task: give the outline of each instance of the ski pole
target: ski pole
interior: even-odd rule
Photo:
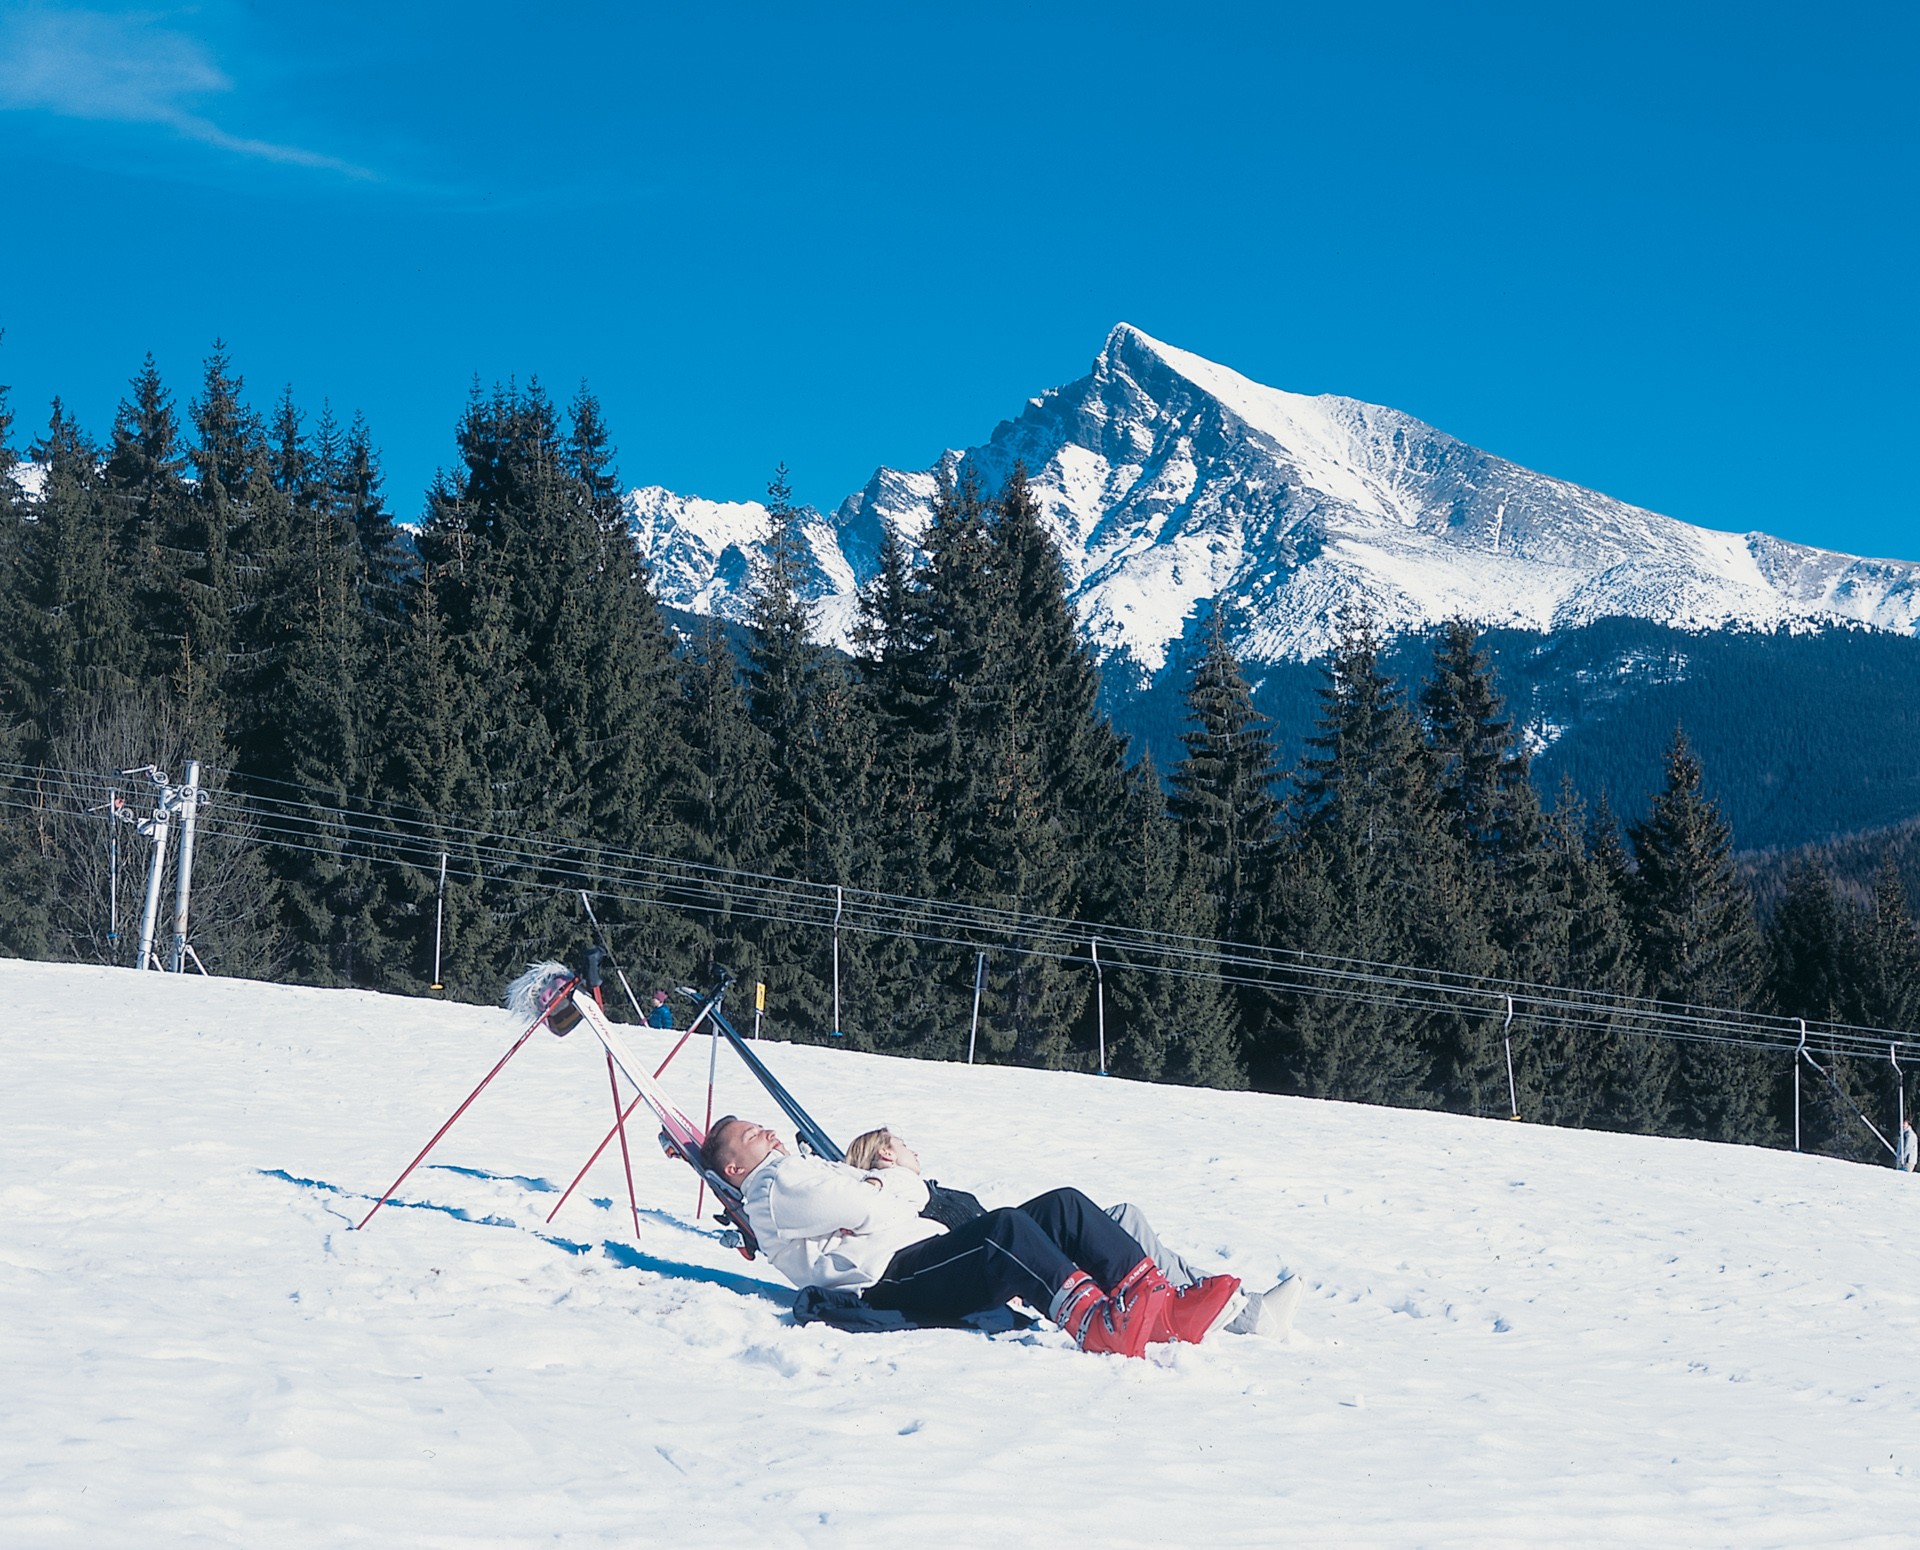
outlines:
[[[720,1019],[715,1017],[710,1044],[710,1064],[706,1111],[702,1129],[702,1141],[712,1129],[714,1091],[717,1074],[717,1055],[720,1038]],[[704,1209],[705,1178],[703,1173],[698,1189],[695,1218],[697,1222]]]
[[[500,1059],[440,1128],[402,1173],[386,1190],[354,1230],[362,1230],[371,1219],[510,1060],[518,1052],[537,1029],[546,1024],[570,993],[576,981],[568,978],[546,1001],[536,1015]]]
[[[604,932],[593,910],[587,891],[583,889],[579,893],[584,910],[593,929],[597,943],[606,954],[607,960],[613,964],[614,970],[636,1015],[644,1024],[646,1017],[634,992],[618,961],[613,954]]]
[[[354,1230],[361,1230],[415,1169],[519,1049],[523,1046],[545,1019],[545,1012],[526,1028],[502,1057],[439,1129],[428,1143],[386,1190]]]
[[[615,1118],[615,1128],[619,1135],[622,1158],[633,1221],[636,1243],[640,1236],[640,1223],[630,1155],[618,1089],[618,1079],[612,1054],[610,1050],[606,1054],[607,1070]]]
[[[622,1109],[617,1109],[617,1125],[608,1131],[591,1155],[578,1171],[546,1219],[547,1223],[551,1224],[572,1194],[608,1147],[620,1133],[619,1126],[630,1118],[643,1101],[642,1096],[637,1095]],[[655,1080],[659,1077],[708,1013],[704,1008],[666,1058],[653,1073]]]

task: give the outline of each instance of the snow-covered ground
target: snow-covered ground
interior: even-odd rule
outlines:
[[[1059,1333],[856,1335],[791,1326],[787,1290],[693,1219],[693,1176],[646,1143],[634,1158],[644,1226],[634,1246],[615,1162],[605,1161],[550,1229],[541,1219],[604,1130],[610,1097],[596,1046],[538,1035],[364,1234],[350,1226],[513,1037],[509,1014],[377,996],[4,962],[0,973],[0,1542],[8,1546],[726,1544],[829,1546],[1175,1545],[1912,1544],[1920,1492],[1920,1182],[1890,1172],[1782,1154],[1031,1072],[912,1063],[815,1048],[763,1046],[773,1068],[839,1138],[887,1122],[915,1141],[933,1175],[1004,1204],[1063,1181],[1139,1202],[1185,1251],[1265,1284],[1285,1265],[1310,1287],[1291,1341],[1225,1336],[1135,1362],[1081,1355]],[[668,1075],[683,1104],[702,1107],[706,1049],[691,1046]],[[723,1054],[719,1102],[776,1118]],[[667,1035],[638,1032],[636,1049],[664,1054]]]

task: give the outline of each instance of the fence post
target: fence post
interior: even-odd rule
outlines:
[[[436,904],[435,953],[433,978],[430,989],[437,991],[445,990],[442,980],[442,934],[444,911],[444,899],[448,858],[447,852],[443,851],[440,857]]]
[[[1902,1167],[1901,1150],[1904,1143],[1906,1124],[1904,1110],[1904,1082],[1897,1056],[1897,1043],[1889,1041],[1889,1056],[1895,1078],[1897,1121],[1895,1135],[1894,1164],[1897,1170]]]
[[[1805,1018],[1798,1020],[1799,1032],[1799,1041],[1793,1060],[1794,1118],[1794,1150],[1797,1154],[1802,1148],[1801,1105],[1799,1072],[1806,1048],[1807,1034]]]
[[[974,1063],[980,1005],[984,973],[985,951],[981,950],[978,954],[977,960],[967,1061],[970,1066]]]
[[[1517,1102],[1517,1094],[1511,1048],[1510,1030],[1514,1016],[1513,996],[1507,994],[1505,1021],[1503,1025],[1503,1041],[1505,1045],[1505,1056],[1510,1095],[1510,1119],[1517,1121],[1521,1118]]]
[[[1104,1076],[1108,1075],[1104,1034],[1104,972],[1098,956],[1098,939],[1090,939],[1090,956],[1096,975],[1096,999],[1099,1075]]]
[[[844,1037],[841,1018],[840,957],[840,927],[843,905],[843,886],[835,885],[836,903],[833,926],[832,951],[832,979],[833,1013],[831,1037],[838,1039]]]

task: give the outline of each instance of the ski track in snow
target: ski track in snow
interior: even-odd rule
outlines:
[[[5,1083],[0,1086],[0,1542],[9,1546],[711,1544],[740,1534],[766,1545],[1214,1544],[1904,1544],[1917,1506],[1920,1182],[1883,1170],[1766,1152],[1047,1073],[928,1064],[768,1043],[767,1062],[837,1138],[886,1122],[914,1139],[934,1176],[1005,1204],[1063,1182],[1140,1203],[1177,1247],[1264,1286],[1287,1265],[1309,1288],[1290,1342],[1226,1336],[1139,1362],[1084,1356],[1047,1324],[1022,1335],[852,1335],[791,1325],[786,1286],[692,1218],[694,1179],[637,1131],[640,1244],[629,1233],[615,1147],[550,1228],[541,1220],[609,1122],[604,1061],[587,1039],[535,1037],[364,1234],[350,1227],[514,1037],[508,1013],[343,992],[3,962]],[[723,1055],[719,1105],[776,1118],[742,1069]],[[667,1078],[684,1106],[703,1106],[704,1049],[690,1044]],[[629,1031],[656,1063],[669,1035]]]

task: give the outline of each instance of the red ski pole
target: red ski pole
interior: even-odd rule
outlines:
[[[587,1161],[577,1173],[546,1220],[549,1225],[618,1133],[621,1137],[624,1150],[626,1143],[621,1128],[643,1101],[637,1094],[624,1108],[616,1110],[617,1117],[615,1126],[608,1131]],[[698,1019],[682,1035],[652,1075],[658,1079],[699,1026]]]
[[[613,1057],[609,1050],[606,1060],[615,1118],[615,1128],[619,1136],[634,1229],[637,1243],[640,1235],[637,1200],[631,1167],[631,1162],[624,1122],[624,1117],[619,1100],[617,1078]]]
[[[509,1049],[440,1128],[422,1150],[382,1195],[355,1230],[363,1229],[382,1205],[387,1201],[513,1056],[527,1041],[544,1020],[544,1015],[528,1026]]]

